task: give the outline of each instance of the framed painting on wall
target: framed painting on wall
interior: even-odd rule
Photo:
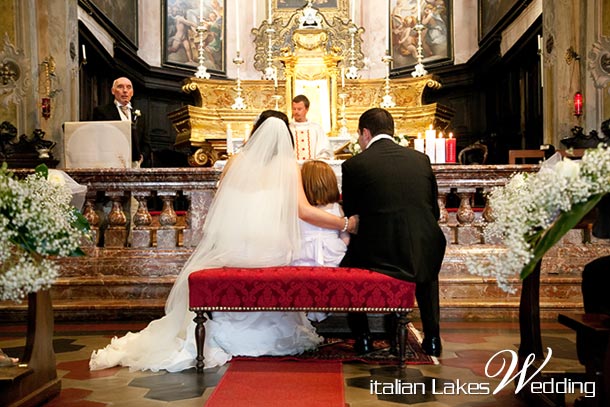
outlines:
[[[137,0],[124,0],[119,2],[112,0],[90,0],[90,3],[102,13],[110,22],[116,28],[135,46],[137,46],[138,14],[138,7]]]
[[[203,36],[203,47],[204,65],[208,71],[221,75],[226,75],[225,56],[225,21],[224,16],[225,0],[163,0],[163,31],[164,35],[163,58],[163,65],[196,69],[198,65],[200,39],[197,30],[200,17],[206,29]]]
[[[420,34],[416,28],[418,21],[421,21],[422,62],[425,67],[439,65],[452,62],[453,58],[452,45],[452,26],[451,22],[452,6],[452,0],[440,0],[431,2],[426,0],[389,0],[389,7],[390,13],[388,26],[390,42],[389,46],[391,55],[393,59],[392,66],[392,73],[401,74],[412,70],[417,63],[419,38]]]
[[[505,26],[515,18],[520,8],[527,4],[529,0],[479,0],[479,42],[483,42],[489,35]]]
[[[328,21],[332,21],[335,16],[342,18],[346,18],[348,14],[348,0],[312,0],[312,6],[318,9],[325,17]],[[271,10],[273,18],[279,17],[285,20],[293,14],[295,10],[305,6],[309,2],[305,0],[267,0],[269,5],[271,5]],[[267,8],[265,16],[268,16],[269,11]]]

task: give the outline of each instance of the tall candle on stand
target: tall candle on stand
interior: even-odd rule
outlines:
[[[449,133],[449,137],[445,140],[446,146],[446,162],[449,163],[456,163],[456,140],[457,139],[453,138],[453,133]]]
[[[435,162],[439,164],[442,164],[446,162],[446,148],[445,139],[442,133],[443,132],[439,133],[439,137],[435,140]]]
[[[425,155],[426,153],[434,164],[435,160],[435,148],[436,130],[434,130],[432,125],[430,125],[429,129],[425,131]]]
[[[355,0],[351,0],[350,8],[351,14],[351,20],[355,25]]]
[[[418,23],[421,22],[421,0],[416,0],[417,6],[417,16],[416,20]]]
[[[345,85],[345,69],[343,66],[341,69],[341,88],[343,89]]]
[[[200,21],[203,20],[203,16],[204,2],[203,0],[200,0],[199,15],[199,19]]]
[[[424,148],[425,143],[421,133],[418,133],[417,137],[418,138],[414,139],[414,149],[422,153],[426,152],[425,151],[425,146]]]

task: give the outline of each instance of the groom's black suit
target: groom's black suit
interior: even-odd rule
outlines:
[[[151,167],[151,153],[150,138],[146,130],[145,122],[142,117],[134,117],[134,112],[132,109],[132,129],[131,133],[132,151],[132,161],[138,161],[142,154],[143,160],[141,167]],[[116,104],[113,102],[108,104],[96,107],[93,110],[92,120],[97,121],[121,120],[121,116],[117,108]]]
[[[425,337],[439,337],[438,277],[446,246],[446,240],[438,224],[439,212],[437,197],[437,183],[427,156],[415,150],[403,147],[388,139],[380,139],[371,144],[361,153],[345,161],[342,165],[342,186],[343,206],[346,217],[356,214],[360,217],[358,233],[352,236],[346,253],[341,265],[369,269],[400,279],[416,283],[416,295],[422,319]]]

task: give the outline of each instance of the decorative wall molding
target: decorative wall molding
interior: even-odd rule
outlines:
[[[603,88],[610,84],[610,37],[601,36],[600,41],[593,43],[588,56],[588,66],[596,88]],[[608,87],[609,93],[610,91],[610,87]]]
[[[8,33],[5,33],[4,40],[4,45],[0,54],[0,103],[7,108],[11,103],[20,105],[26,95],[26,91],[30,88],[31,83],[29,67],[29,59],[25,57],[24,52],[18,49],[10,41]]]

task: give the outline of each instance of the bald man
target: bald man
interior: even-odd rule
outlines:
[[[131,100],[134,93],[132,82],[127,77],[120,77],[115,80],[112,85],[111,92],[114,97],[113,102],[106,105],[96,107],[93,112],[93,120],[98,121],[121,120],[130,121],[132,125],[131,137],[132,141],[132,155],[133,167],[151,167],[151,153],[150,138],[146,130],[145,121],[142,119],[140,111],[132,107]]]

